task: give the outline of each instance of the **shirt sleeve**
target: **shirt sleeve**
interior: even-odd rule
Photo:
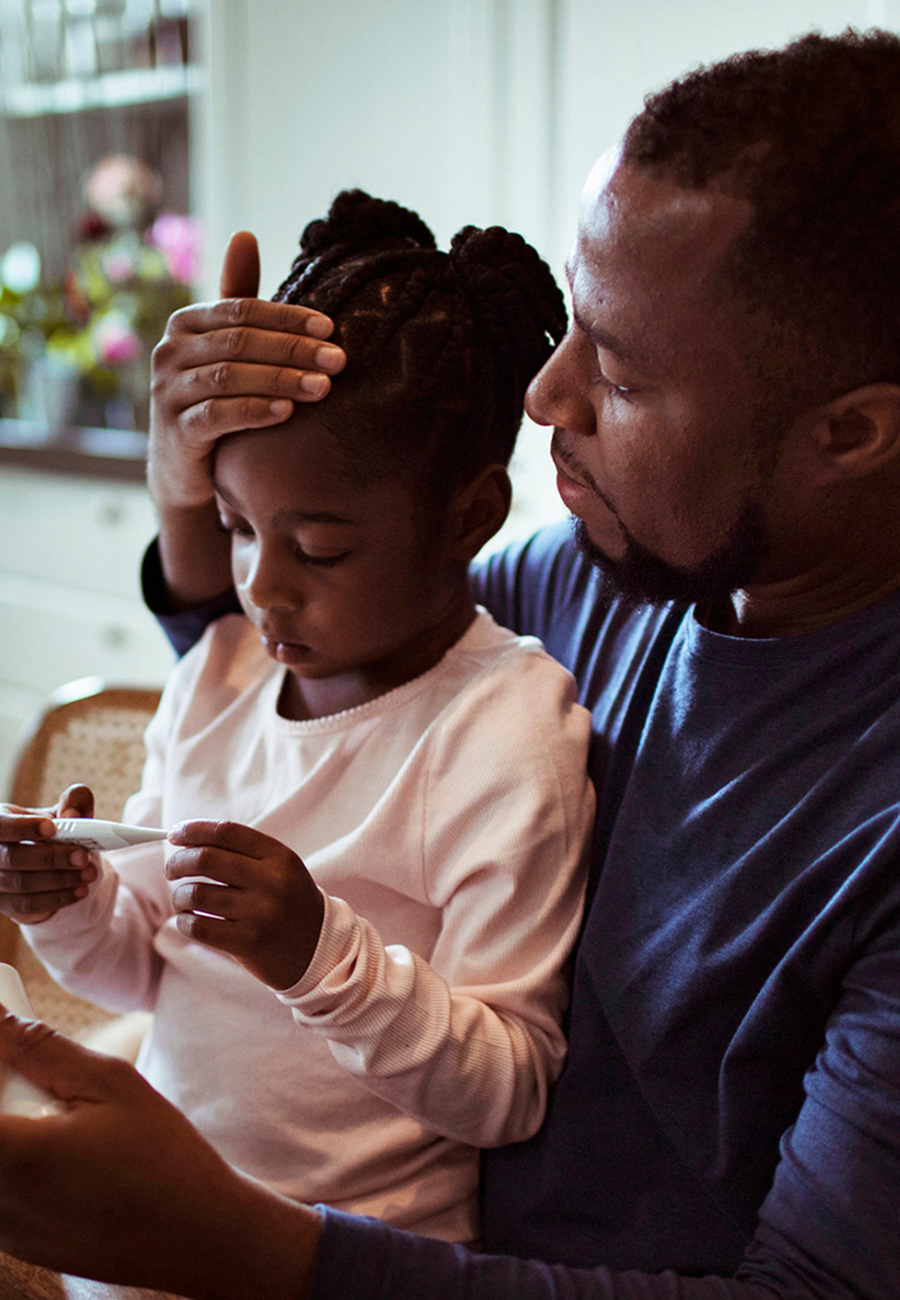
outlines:
[[[39,925],[22,928],[27,941],[58,983],[74,993],[112,1011],[154,1010],[163,963],[153,944],[156,933],[173,911],[170,890],[164,874],[165,846],[160,841],[97,855],[102,873],[85,898]],[[166,687],[157,712],[145,732],[146,758],[140,791],[129,798],[122,819],[136,825],[160,826],[164,759],[173,711],[181,691],[179,679],[184,676],[184,663],[176,668]]]
[[[187,653],[200,639],[208,626],[226,614],[242,612],[236,593],[233,588],[229,588],[211,601],[195,608],[177,613],[173,613],[167,609],[166,592],[159,552],[158,539],[154,539],[149,545],[144,555],[141,570],[141,585],[143,598],[147,607],[154,615],[179,657]]]
[[[894,1300],[900,1293],[900,1255],[897,1232],[900,1179],[900,948],[897,918],[885,918],[884,926],[864,939],[860,952],[837,991],[823,1046],[807,1075],[796,1120],[782,1137],[780,1160],[743,1262],[732,1277],[689,1277],[672,1273],[618,1272],[604,1267],[580,1268],[471,1252],[326,1209],[312,1300],[351,1295],[360,1300],[428,1300],[436,1294],[447,1300],[663,1300]]]
[[[478,1254],[464,1247],[390,1228],[378,1220],[354,1217],[325,1206],[318,1206],[324,1224],[309,1300],[339,1300],[350,1295],[356,1300],[455,1300],[783,1300],[786,1293],[759,1284],[721,1278],[686,1279],[668,1271],[653,1275],[636,1272],[618,1272],[604,1268],[582,1269],[505,1256]],[[811,1300],[840,1293],[791,1290],[791,1300]]]
[[[524,1139],[535,1132],[543,1117],[549,1087],[561,1068],[566,1046],[560,1025],[567,997],[566,963],[577,936],[583,900],[586,846],[593,819],[593,793],[585,772],[591,717],[575,703],[573,679],[540,651],[524,656],[502,686],[491,676],[474,689],[433,741],[421,813],[422,869],[430,901],[441,909],[441,930],[428,960],[400,945],[385,945],[374,927],[337,899],[327,899],[325,927],[312,963],[299,985],[279,995],[299,1023],[325,1036],[337,1062],[375,1093],[446,1137],[482,1147]]]

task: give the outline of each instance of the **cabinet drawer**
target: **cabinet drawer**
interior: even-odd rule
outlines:
[[[138,485],[83,481],[4,469],[0,475],[0,569],[139,600],[139,565],[144,548],[156,530],[155,515],[146,489]]]
[[[161,685],[173,664],[173,653],[151,615],[139,605],[109,597],[91,596],[46,584],[11,579],[0,574],[0,679],[17,687],[38,690],[42,698],[62,683],[85,676],[98,675],[112,683]]]

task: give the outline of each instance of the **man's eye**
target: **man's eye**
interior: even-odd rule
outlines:
[[[613,383],[600,372],[600,379],[603,385],[612,396],[619,397],[626,399],[630,396],[632,390],[623,386],[617,385]]]

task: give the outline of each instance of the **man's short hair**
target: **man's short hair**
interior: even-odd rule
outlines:
[[[879,30],[861,34],[850,29],[835,38],[809,34],[778,51],[752,51],[695,71],[647,99],[625,135],[623,160],[692,189],[714,182],[751,201],[756,213],[731,250],[727,270],[729,281],[752,312],[767,322],[764,370],[777,377],[799,407],[828,400],[861,385],[878,381],[900,382],[900,37]]]

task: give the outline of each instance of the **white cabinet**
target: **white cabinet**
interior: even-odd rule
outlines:
[[[0,469],[0,789],[5,791],[10,764],[21,728],[56,687],[80,677],[99,675],[112,684],[162,685],[173,662],[172,650],[139,596],[139,565],[145,546],[157,529],[147,489],[137,484],[79,478],[4,467]]]

